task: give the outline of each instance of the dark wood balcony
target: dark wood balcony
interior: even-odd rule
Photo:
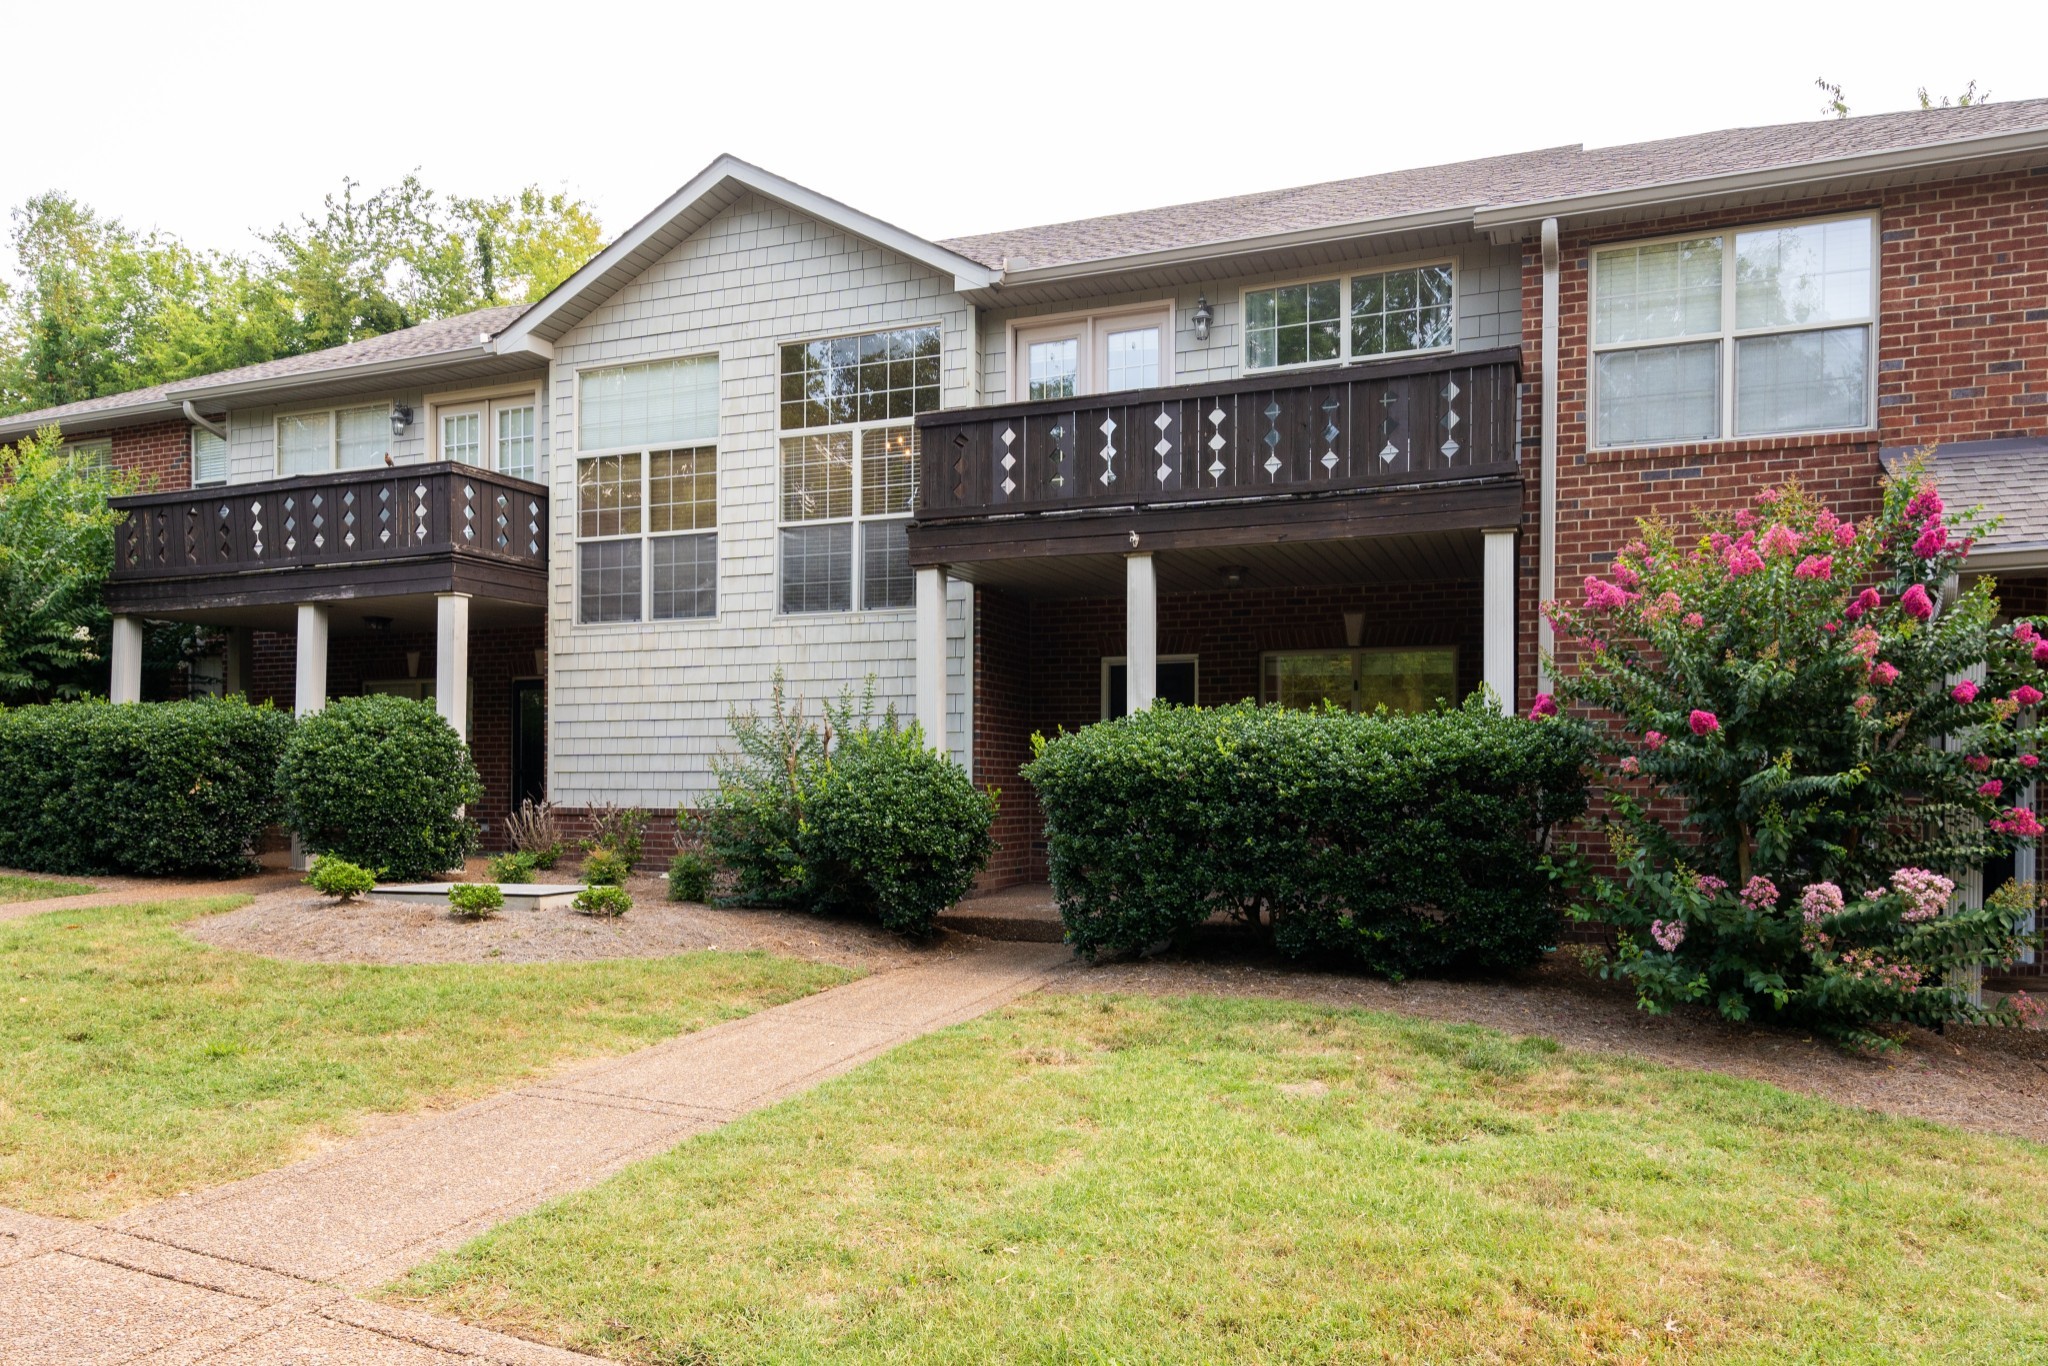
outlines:
[[[1328,524],[1326,534],[1373,534],[1344,527],[1396,520],[1401,531],[1514,523],[1521,507],[1517,457],[1519,349],[1504,349],[1050,401],[1015,403],[922,415],[919,502],[910,537],[912,561],[925,565],[1014,554],[1105,551],[1132,532],[1184,542],[1220,534],[1254,540],[1278,522]]]
[[[437,592],[463,592],[538,604],[545,598],[549,495],[544,486],[479,468],[446,462],[355,470],[116,498],[112,506],[128,515],[118,533],[109,601],[116,611],[169,610]]]

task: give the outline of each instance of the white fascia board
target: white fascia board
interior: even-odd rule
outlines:
[[[748,189],[924,265],[955,280],[957,289],[980,289],[992,283],[1001,274],[973,260],[726,153],[713,162],[520,317],[497,338],[501,348],[524,349],[529,338],[593,290],[601,289],[603,278],[622,261],[632,257],[697,203],[728,183]]]
[[[2034,543],[2000,547],[1996,546],[1975,548],[1964,563],[1965,574],[2008,573],[2019,571],[2041,572],[2048,569],[2048,544]]]
[[[22,413],[0,418],[0,442],[31,435],[43,427],[54,425],[67,432],[91,432],[101,428],[131,425],[136,422],[181,415],[180,405],[163,396],[69,415]]]
[[[1571,196],[1482,209],[1472,215],[1472,226],[1479,232],[1509,232],[1537,224],[1547,217],[1566,219],[1816,183],[2002,159],[2048,151],[2048,128],[1795,163],[1776,167]]]
[[[207,384],[203,379],[169,389],[165,395],[175,405],[188,398],[195,400],[258,395],[271,390],[298,388],[305,385],[379,378],[491,357],[501,353],[495,343],[487,341],[453,350],[332,367],[317,367],[220,384]]]

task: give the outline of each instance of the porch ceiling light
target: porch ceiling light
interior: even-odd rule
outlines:
[[[1213,320],[1213,311],[1204,293],[1198,293],[1198,301],[1192,316],[1197,340],[1205,341],[1209,338],[1210,327]]]
[[[372,632],[382,633],[390,631],[393,624],[393,618],[386,616],[364,616],[362,619],[366,628]]]
[[[1247,573],[1246,567],[1241,565],[1229,565],[1221,567],[1219,571],[1226,586],[1230,588],[1242,587]]]
[[[390,418],[392,433],[395,438],[401,436],[412,421],[413,414],[411,408],[399,402],[394,402],[391,407]]]

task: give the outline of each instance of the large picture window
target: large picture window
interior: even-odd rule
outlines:
[[[1454,344],[1454,272],[1451,263],[1442,262],[1245,291],[1245,368],[1257,370],[1361,360],[1447,348]]]
[[[281,415],[276,422],[277,473],[284,476],[330,472],[336,469],[367,468],[383,464],[392,444],[390,405],[376,405]]]
[[[1263,656],[1263,700],[1299,709],[1327,705],[1368,714],[1383,705],[1395,713],[1419,713],[1433,708],[1440,701],[1457,703],[1457,652],[1455,647],[1419,647],[1270,652]]]
[[[918,442],[911,418],[940,407],[940,332],[935,325],[783,345],[781,349],[779,527],[779,607],[786,614],[900,608],[914,605],[914,578],[908,559],[906,527],[915,502]]]
[[[706,618],[717,614],[717,469],[718,361],[709,356],[584,371],[579,377],[577,487],[578,617],[584,624]],[[608,451],[592,446],[598,440],[626,448]]]
[[[1871,422],[1876,272],[1876,221],[1869,215],[1711,234],[1601,249],[1593,254],[1592,326],[1595,445],[1610,447],[1863,428]]]

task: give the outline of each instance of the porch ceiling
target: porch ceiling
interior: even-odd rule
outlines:
[[[1477,531],[1448,532],[1165,550],[1154,553],[1160,593],[1180,593],[1228,590],[1227,571],[1240,570],[1241,587],[1258,588],[1322,585],[1476,580],[1483,570],[1483,535]],[[953,576],[1025,599],[1116,597],[1125,593],[1125,557],[1115,554],[1082,554],[971,562],[953,567]]]
[[[389,618],[392,633],[433,633],[437,625],[437,594],[414,593],[381,597],[356,597],[323,601],[329,612],[329,635],[339,638],[374,633],[366,618]],[[276,603],[140,612],[149,619],[183,621],[219,627],[242,627],[290,634],[296,630],[296,604]],[[544,619],[545,607],[474,595],[469,603],[471,628],[532,623]]]

